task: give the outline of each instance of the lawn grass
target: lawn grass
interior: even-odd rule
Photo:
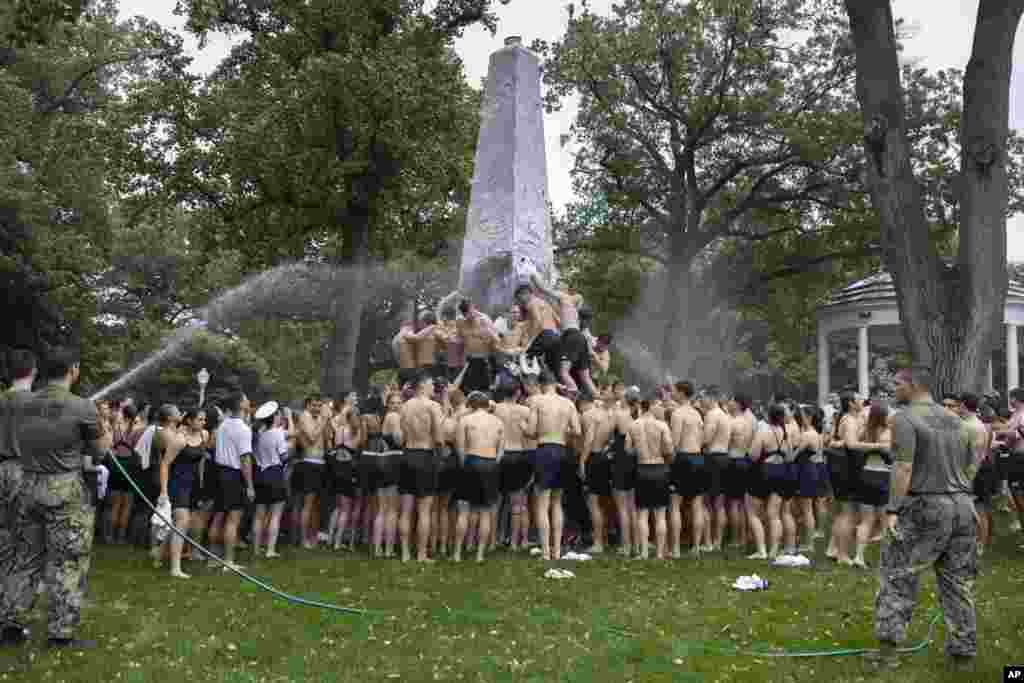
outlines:
[[[876,674],[858,657],[783,659],[722,653],[716,650],[814,650],[872,647],[873,598],[878,584],[875,574],[837,567],[819,555],[809,569],[772,569],[763,562],[720,558],[643,563],[610,558],[584,563],[558,563],[576,572],[575,580],[547,580],[540,560],[498,552],[485,564],[439,562],[428,566],[369,560],[363,555],[287,550],[284,559],[249,562],[246,568],[282,589],[307,597],[371,610],[362,617],[291,605],[231,576],[192,564],[193,579],[181,583],[153,570],[142,551],[120,547],[97,547],[90,579],[90,605],[84,612],[80,636],[100,639],[101,649],[87,653],[48,652],[41,648],[45,622],[41,609],[33,617],[34,642],[28,648],[0,653],[0,681],[248,682],[265,681],[565,681],[796,681],[1001,681],[1004,664],[1024,662],[1024,551],[1017,549],[1022,536],[1006,534],[983,560],[977,585],[979,655],[976,673],[955,677],[944,670],[942,622],[935,629],[936,643],[907,659],[898,671]],[[924,579],[910,637],[914,644],[923,639],[937,604],[933,575]],[[729,586],[736,576],[755,572],[770,579],[769,591],[742,594]]]

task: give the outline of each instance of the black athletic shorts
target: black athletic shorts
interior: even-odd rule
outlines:
[[[749,473],[751,466],[751,460],[747,457],[731,457],[725,475],[724,487],[726,497],[732,499],[743,499],[747,493]]]
[[[292,474],[292,493],[304,495],[313,494],[319,495],[325,490],[326,474],[326,465],[322,463],[317,463],[301,461],[295,465]]]
[[[671,473],[672,484],[676,494],[685,497],[693,497],[705,495],[708,489],[706,458],[702,453],[689,453],[677,451],[674,457]]]
[[[488,358],[467,358],[467,368],[462,381],[462,390],[464,394],[468,396],[472,391],[479,391],[486,392],[490,390],[493,374],[491,370],[491,364]]]
[[[724,478],[729,466],[729,456],[727,452],[716,452],[707,454],[705,461],[707,488],[706,495],[714,497],[723,495],[725,494],[724,483]]]
[[[409,368],[405,369],[399,369],[397,376],[400,388],[405,386],[405,385],[414,381],[418,377],[419,371],[414,368]]]
[[[570,329],[562,332],[560,344],[560,363],[570,363],[572,371],[588,370],[591,366],[589,345],[585,336],[577,329]]]
[[[526,353],[527,357],[540,357],[551,372],[557,375],[561,358],[560,349],[560,335],[556,332],[552,330],[544,330],[541,334],[537,336],[531,344]]]
[[[399,470],[399,494],[420,497],[436,496],[439,490],[439,466],[438,459],[433,450],[406,449],[401,457],[401,464]]]
[[[255,502],[260,505],[270,505],[285,502],[287,498],[287,489],[283,465],[275,465],[256,472],[254,485],[255,491]]]
[[[665,508],[669,505],[669,466],[662,464],[638,464],[636,478],[636,507],[641,510],[653,510]]]
[[[481,508],[491,507],[498,501],[501,475],[499,465],[495,458],[485,458],[467,454],[460,479],[460,487],[456,494],[456,499],[468,502],[472,507]]]
[[[446,448],[447,454],[440,459],[438,477],[438,495],[450,495],[456,493],[460,482],[461,470],[458,457],[453,448]]]
[[[838,501],[848,501],[853,493],[855,480],[851,481],[850,462],[846,449],[829,449],[825,451],[829,470],[829,475],[834,497]]]
[[[613,458],[610,449],[604,449],[600,451],[592,452],[586,464],[585,471],[587,494],[597,496],[612,496]]]
[[[505,451],[499,465],[501,476],[501,491],[505,494],[510,494],[522,492],[528,487],[533,477],[533,451]]]
[[[359,483],[359,487],[364,495],[372,495],[377,493],[381,490],[396,486],[399,478],[399,463],[400,453],[392,454],[370,454],[364,451],[359,457],[357,464],[357,475]]]
[[[889,501],[889,486],[891,476],[890,472],[864,469],[861,473],[855,500],[862,505],[878,508],[884,507]]]
[[[979,504],[986,505],[990,504],[992,499],[999,491],[1000,480],[998,469],[991,459],[987,459],[980,464],[973,483],[973,492]]]
[[[612,462],[612,491],[626,492],[633,491],[636,486],[636,479],[637,457],[634,453],[627,452],[623,449],[613,449]]]
[[[216,508],[218,512],[229,512],[244,509],[248,503],[246,495],[244,480],[241,471],[225,466],[218,466],[217,476],[219,484],[218,491],[219,495]]]
[[[330,494],[335,496],[356,497],[358,486],[354,454],[348,449],[343,446],[328,452],[325,457],[327,464],[328,489]]]

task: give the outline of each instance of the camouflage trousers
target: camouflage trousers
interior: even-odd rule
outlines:
[[[0,462],[0,568],[8,561],[8,555],[14,554],[14,545],[11,540],[11,531],[14,527],[15,503],[19,493],[22,481],[22,469],[20,461],[12,459],[8,459]]]
[[[22,626],[26,612],[32,605],[37,586],[45,575],[53,580],[47,581],[48,599],[48,637],[53,638],[72,638],[80,619],[83,577],[88,573],[94,529],[94,510],[85,491],[81,473],[48,475],[26,472],[22,476],[22,485],[14,503],[14,514],[9,527],[9,544],[13,545],[13,557],[0,564],[0,626]]]
[[[974,656],[977,650],[974,587],[977,571],[977,548],[975,512],[971,498],[967,495],[947,496],[911,496],[901,509],[895,531],[887,536],[882,548],[879,591],[876,598],[875,634],[880,641],[896,644],[903,642],[916,602],[920,575],[933,567],[936,574],[939,597],[946,624],[946,652],[951,655]]]

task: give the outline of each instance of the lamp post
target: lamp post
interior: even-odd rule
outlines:
[[[205,398],[205,389],[210,379],[210,373],[203,367],[197,374],[196,378],[199,385],[199,408],[203,406]]]

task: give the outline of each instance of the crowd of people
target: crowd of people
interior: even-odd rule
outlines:
[[[349,552],[363,546],[373,557],[432,562],[439,558],[484,560],[497,547],[516,553],[537,546],[542,561],[560,559],[566,547],[643,559],[693,558],[730,549],[752,561],[813,552],[816,540],[827,538],[825,556],[850,567],[868,568],[864,550],[892,529],[893,501],[916,493],[890,491],[901,463],[942,441],[920,435],[942,423],[952,465],[915,467],[913,476],[940,490],[919,495],[973,496],[979,552],[991,541],[994,504],[1024,512],[1024,474],[1013,453],[1024,452],[1024,389],[1011,391],[1008,411],[971,394],[944,397],[940,416],[914,423],[916,405],[935,405],[904,388],[900,407],[846,393],[824,408],[780,399],[763,408],[748,397],[682,381],[642,390],[594,377],[592,367],[607,368],[607,343],[589,333],[589,314],[573,292],[547,290],[538,283],[517,289],[511,324],[493,323],[467,300],[444,302],[440,317],[429,311],[395,338],[401,381],[363,395],[307,396],[300,411],[269,401],[255,408],[241,390],[216,407],[182,409],[169,403],[155,408],[127,399],[92,403],[69,393],[80,371],[76,356],[58,354],[46,361],[39,389],[33,356],[25,352],[15,364],[15,384],[4,397],[4,415],[19,415],[0,431],[3,553],[0,559],[2,641],[18,642],[22,615],[44,575],[39,543],[49,544],[46,560],[62,568],[49,590],[51,616],[51,644],[72,643],[94,526],[103,543],[147,546],[156,567],[168,563],[171,576],[186,580],[182,559],[203,560],[176,534],[163,534],[137,493],[169,512],[175,524],[229,567],[239,567],[240,550],[255,558],[279,558],[282,544]],[[47,496],[70,501],[64,514],[46,506]],[[959,443],[969,444],[971,462],[957,460]]]

